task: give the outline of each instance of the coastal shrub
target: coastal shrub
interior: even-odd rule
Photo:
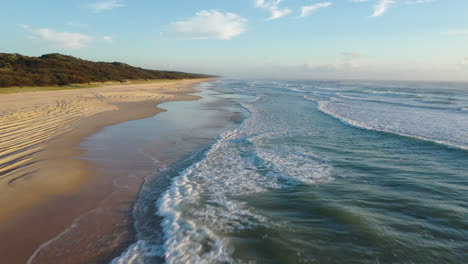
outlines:
[[[81,59],[56,53],[43,55],[39,57],[30,57],[17,54],[12,54],[0,53],[0,87],[23,86],[53,86],[58,85],[81,84],[96,82],[116,81],[123,82],[127,80],[134,80],[177,79],[200,78],[210,77],[212,76],[171,71],[166,71],[148,70],[128,65],[124,63],[116,62],[107,63],[105,62],[94,62]]]

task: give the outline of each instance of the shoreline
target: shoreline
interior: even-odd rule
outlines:
[[[101,177],[95,164],[87,160],[83,149],[78,146],[85,138],[108,126],[128,121],[151,117],[164,110],[155,106],[162,102],[195,100],[200,97],[188,94],[196,92],[192,86],[213,79],[197,79],[153,84],[114,85],[97,88],[43,92],[24,93],[0,96],[0,130],[5,138],[0,145],[0,200],[1,204],[0,219],[0,235],[10,243],[0,248],[2,259],[11,263],[25,263],[39,246],[62,233],[80,216],[97,208],[102,203],[116,204],[125,201],[134,200],[141,185],[141,178],[147,168],[132,176],[132,179],[120,179],[131,186],[122,194],[115,195],[115,189],[108,184],[118,180],[109,176]],[[44,263],[51,255],[42,257],[29,263]],[[129,208],[128,203],[112,209],[124,210]],[[101,256],[87,256],[96,259]],[[86,239],[78,243],[87,243]],[[97,230],[104,230],[101,226]],[[119,225],[129,224],[124,222]]]

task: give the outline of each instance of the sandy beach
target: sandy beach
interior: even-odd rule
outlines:
[[[47,92],[29,92],[0,96],[0,236],[4,242],[0,247],[0,253],[5,263],[92,263],[105,260],[113,251],[118,251],[131,235],[130,221],[128,215],[142,182],[143,178],[151,169],[151,162],[135,161],[131,177],[126,173],[110,175],[100,175],[98,167],[86,159],[84,151],[78,145],[86,137],[109,125],[152,116],[163,110],[156,107],[157,104],[170,101],[195,100],[198,96],[187,95],[196,91],[191,87],[208,79],[197,79],[151,83],[110,85],[105,87]],[[64,238],[71,235],[74,239],[67,239],[69,245],[60,244],[60,248],[55,253],[53,247],[45,251],[40,248]],[[84,216],[100,214],[91,221],[81,223],[80,227],[76,229],[76,221]],[[115,170],[127,170],[130,168],[119,167]],[[88,248],[100,248],[91,252]],[[84,229],[87,234],[80,236]],[[126,175],[121,178],[114,175]]]

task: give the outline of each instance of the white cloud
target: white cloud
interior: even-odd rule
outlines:
[[[104,0],[91,4],[88,5],[88,8],[94,12],[96,12],[96,13],[108,10],[112,10],[112,9],[125,6],[123,3],[123,0]]]
[[[114,42],[114,39],[110,36],[105,36],[102,38],[105,42],[112,43]]]
[[[318,9],[328,7],[332,5],[332,3],[330,2],[321,2],[323,3],[318,3],[308,6],[303,6],[301,9],[301,15],[299,16],[300,18],[308,16],[313,12]]]
[[[194,16],[186,20],[174,22],[169,25],[169,30],[163,35],[173,35],[177,37],[197,39],[215,39],[228,40],[246,31],[247,19],[243,18],[236,14],[232,13],[223,13],[216,10],[204,10],[199,12]]]
[[[271,14],[268,20],[272,20],[280,18],[289,14],[292,13],[292,10],[288,8],[280,8],[279,6],[282,2],[282,0],[256,0],[255,4],[257,8],[268,10]]]
[[[370,16],[373,17],[377,17],[382,15],[387,12],[387,11],[391,5],[395,4],[397,2],[394,0],[379,0],[379,1],[376,6],[375,4],[374,11],[374,13]]]
[[[33,39],[37,39],[44,42],[48,43],[56,47],[76,50],[81,49],[86,47],[93,42],[94,38],[91,36],[79,33],[62,32],[58,32],[51,29],[44,28],[40,29],[30,30],[31,36]]]

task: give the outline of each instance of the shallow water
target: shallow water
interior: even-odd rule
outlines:
[[[468,257],[468,113],[468,84],[436,83],[310,81],[251,81],[221,80],[204,86],[209,91],[217,91],[231,103],[218,105],[217,109],[227,108],[230,112],[247,111],[246,119],[234,129],[221,128],[216,132],[225,131],[216,141],[208,141],[189,155],[162,171],[145,185],[135,209],[135,219],[139,240],[113,263],[437,263],[464,263]]]

